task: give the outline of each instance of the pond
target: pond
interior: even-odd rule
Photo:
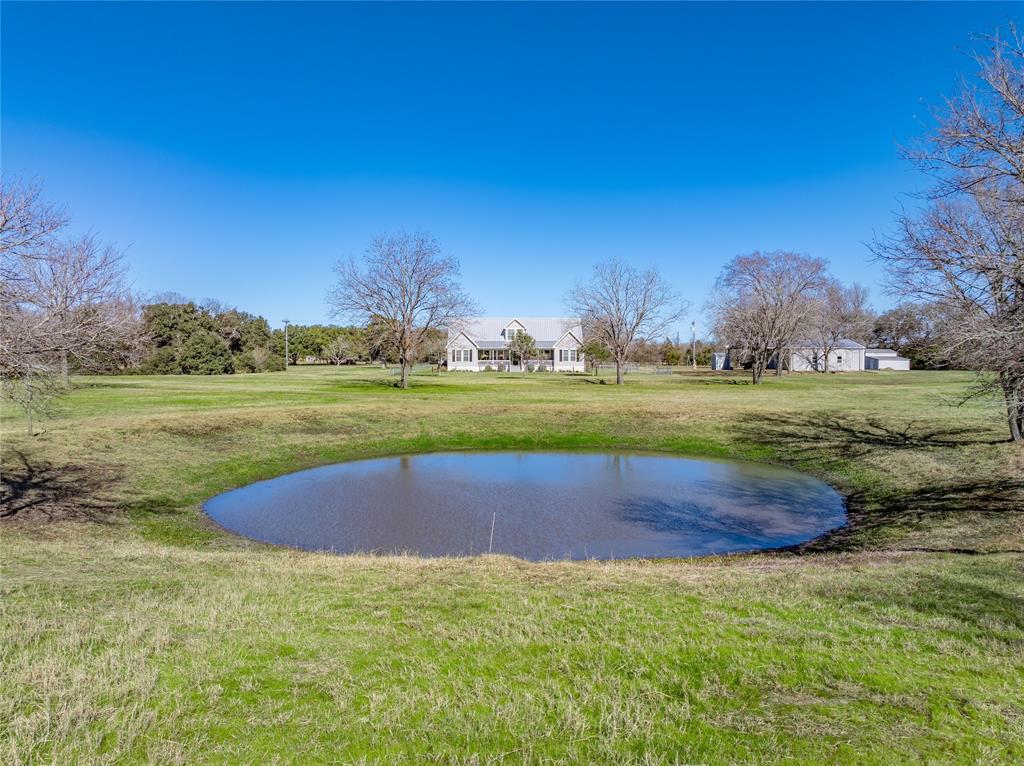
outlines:
[[[347,462],[289,474],[221,494],[205,503],[208,515],[225,529],[265,542],[339,553],[407,553],[425,556],[463,556],[491,552],[533,560],[679,557],[747,551],[784,546],[809,540],[846,523],[844,499],[830,486],[805,474],[760,464],[684,458],[648,453],[462,452],[422,454]]]

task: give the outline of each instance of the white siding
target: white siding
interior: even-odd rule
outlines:
[[[829,372],[861,371],[865,369],[864,349],[836,349],[829,354],[828,366]],[[790,362],[790,368],[794,371],[814,371],[816,359],[819,371],[824,370],[824,361],[823,354],[819,351],[816,358],[814,349],[801,349],[793,352]]]
[[[477,354],[474,346],[465,336],[460,334],[450,344],[448,348],[448,370],[467,370],[478,371]],[[469,357],[471,361],[466,361],[462,360],[456,361],[456,350],[464,353],[469,350]]]
[[[578,353],[582,333],[578,320],[562,317],[475,317],[456,327],[449,328],[448,359],[448,369],[479,371],[489,366],[510,366],[508,361],[480,361],[481,349],[505,348],[511,331],[517,330],[529,333],[537,343],[538,349],[552,354],[552,360],[530,360],[541,368],[562,371],[584,371],[585,365],[582,354]],[[559,350],[576,349],[578,354],[577,361],[559,360]],[[472,354],[468,359],[458,352],[463,349],[472,349]]]
[[[566,335],[555,344],[553,352],[553,362],[555,371],[572,372],[581,372],[585,371],[585,362],[582,353],[578,351],[580,344],[572,335]],[[567,350],[572,349],[576,349],[578,353],[577,361],[561,361],[559,352],[564,349]]]
[[[895,370],[906,371],[910,370],[910,360],[906,358],[886,355],[881,356],[867,355],[865,358],[865,369],[872,370]]]

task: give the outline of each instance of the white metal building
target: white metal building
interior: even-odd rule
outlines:
[[[865,347],[857,342],[847,339],[841,339],[834,348],[828,354],[827,370],[832,372],[861,371],[865,369]],[[789,370],[798,371],[824,371],[826,367],[826,355],[824,349],[816,344],[806,341],[795,344],[791,350]]]
[[[867,348],[865,356],[865,369],[870,370],[899,370],[903,371],[910,370],[910,359],[899,356],[896,351],[889,349]]]

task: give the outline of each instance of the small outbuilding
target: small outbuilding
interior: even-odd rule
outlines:
[[[727,370],[731,369],[729,354],[726,352],[713,352],[711,359],[711,370]]]
[[[891,349],[869,348],[865,350],[865,370],[896,370],[907,371],[911,369],[909,359],[899,356],[897,352]]]
[[[820,345],[811,341],[797,342],[791,348],[789,369],[793,371],[822,371],[837,372],[860,371],[865,370],[865,347],[855,341],[848,339],[841,339],[828,352]]]

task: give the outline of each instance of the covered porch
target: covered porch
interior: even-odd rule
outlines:
[[[533,366],[535,370],[554,370],[554,348],[538,348],[535,354],[524,360],[512,350],[504,346],[490,348],[481,346],[477,351],[476,365],[481,372],[490,369],[498,371],[522,371],[523,367]]]

